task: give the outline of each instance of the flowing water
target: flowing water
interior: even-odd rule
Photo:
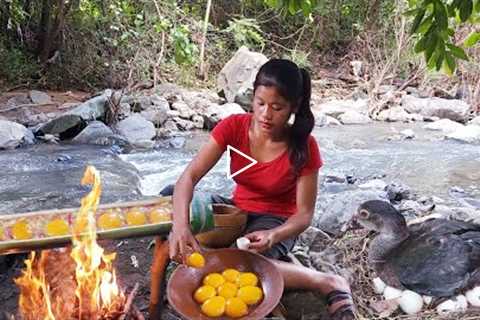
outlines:
[[[380,176],[386,183],[399,182],[405,184],[418,194],[429,196],[434,195],[453,202],[458,200],[458,192],[453,194],[452,190],[464,190],[461,197],[473,199],[470,203],[478,203],[480,196],[480,146],[460,143],[441,139],[438,133],[423,130],[420,124],[400,124],[376,123],[371,125],[316,128],[314,134],[320,146],[325,164],[321,171],[319,194],[323,197],[333,197],[335,193],[356,190],[357,184]],[[208,133],[200,132],[187,137],[186,146],[180,149],[170,148],[118,155],[109,148],[103,147],[72,145],[38,145],[28,148],[0,152],[0,213],[5,214],[45,209],[78,206],[81,196],[88,190],[80,185],[80,179],[86,165],[91,164],[101,171],[104,188],[102,203],[136,199],[156,195],[166,185],[174,182],[195,154],[201,144],[208,139]],[[198,190],[218,193],[228,196],[233,188],[233,182],[226,177],[226,155],[220,161],[197,186]],[[327,183],[326,176],[350,177],[358,182],[354,184]],[[417,136],[410,140],[396,139],[399,131],[410,128]]]

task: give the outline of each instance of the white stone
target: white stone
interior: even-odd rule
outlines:
[[[370,189],[385,190],[387,183],[382,180],[378,179],[374,179],[369,181],[368,181],[365,183],[358,186],[359,188],[364,189]]]
[[[468,291],[467,291],[465,295],[468,302],[471,305],[475,307],[480,307],[480,286],[478,286],[474,288]]]
[[[387,285],[383,293],[385,299],[387,300],[400,298],[402,294],[402,291],[398,289],[388,286]]]
[[[373,287],[376,294],[382,294],[384,291],[386,287],[386,285],[384,281],[378,277],[377,277],[373,279]]]
[[[480,143],[480,126],[474,125],[467,125],[451,133],[446,135],[447,138],[460,141],[462,142],[471,143]]]
[[[411,129],[406,129],[404,130],[403,130],[399,133],[406,139],[413,139],[415,136],[415,134],[413,130]]]
[[[20,124],[13,122],[4,120],[0,120],[0,149],[13,149],[17,147],[25,141],[30,140],[31,132],[27,128]]]
[[[356,111],[350,110],[338,116],[338,119],[341,123],[346,124],[366,124],[372,122],[372,120],[366,115],[358,112]]]
[[[415,115],[410,114],[404,110],[401,106],[394,106],[394,107],[381,111],[378,115],[376,119],[380,121],[397,122],[408,122],[414,120],[423,120],[423,117],[420,115],[415,114]]]
[[[424,116],[429,117],[436,116],[440,118],[446,118],[451,120],[464,122],[467,118],[471,109],[469,105],[462,100],[452,99],[445,99],[436,97],[428,98],[418,98],[411,95],[405,95],[402,99],[402,106],[408,113],[418,113]]]
[[[119,122],[116,126],[119,133],[125,137],[130,143],[135,144],[136,142],[140,142],[153,139],[156,135],[155,127],[152,122],[146,120],[138,114],[135,114]]]
[[[423,306],[423,301],[422,296],[418,294],[415,292],[408,290],[404,290],[399,300],[399,303],[400,307],[405,313],[410,315],[415,314],[421,311]]]
[[[368,106],[369,102],[368,99],[360,99],[356,100],[332,100],[315,107],[316,111],[321,112],[328,116],[333,116],[331,117],[338,118],[342,114],[348,111],[355,111],[362,114],[367,115],[368,113]]]
[[[446,134],[452,133],[453,132],[465,126],[457,122],[453,121],[449,119],[440,119],[440,120],[430,123],[424,126],[425,129],[430,130],[436,131],[440,131]]]

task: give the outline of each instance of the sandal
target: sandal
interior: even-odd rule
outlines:
[[[336,303],[342,301],[349,300],[349,303],[346,303],[339,306],[334,312],[330,314],[330,320],[352,320],[356,319],[355,314],[355,309],[353,303],[351,294],[345,291],[339,290],[332,290],[326,297],[327,305],[329,308]]]

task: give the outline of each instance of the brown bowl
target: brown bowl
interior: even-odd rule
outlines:
[[[196,235],[197,240],[204,246],[210,248],[222,248],[229,247],[235,240],[241,236],[247,221],[247,214],[243,211],[235,206],[224,204],[213,204],[214,220],[215,226],[214,230]]]
[[[242,272],[252,272],[257,275],[264,294],[263,300],[259,304],[249,307],[249,313],[245,316],[235,320],[259,320],[265,318],[276,306],[279,302],[283,292],[284,286],[283,278],[278,270],[273,263],[263,256],[247,251],[231,248],[212,250],[204,252],[206,263],[203,268],[193,268],[182,265],[178,266],[171,276],[167,286],[167,294],[169,303],[184,319],[195,320],[225,320],[232,319],[226,316],[212,318],[205,315],[201,312],[200,305],[193,299],[194,291],[201,286],[203,278],[208,274],[214,272],[222,273],[224,269],[230,268],[234,268]]]

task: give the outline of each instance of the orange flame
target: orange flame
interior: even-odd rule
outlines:
[[[91,192],[81,200],[81,207],[77,215],[73,229],[72,240],[73,247],[70,255],[75,262],[74,276],[76,283],[75,295],[76,299],[76,306],[71,310],[76,314],[66,315],[64,305],[69,298],[62,299],[58,296],[52,297],[45,273],[45,258],[47,254],[42,253],[39,261],[35,263],[35,255],[33,251],[30,259],[26,260],[26,269],[21,277],[15,280],[21,291],[19,303],[20,310],[25,320],[36,319],[52,320],[65,318],[88,319],[102,319],[111,313],[121,311],[125,298],[118,286],[112,264],[117,254],[104,254],[104,250],[96,241],[96,224],[95,213],[97,209],[101,193],[100,177],[98,172],[93,166],[88,166],[81,181],[82,185],[89,184],[93,185]],[[57,314],[56,310],[64,310]]]

